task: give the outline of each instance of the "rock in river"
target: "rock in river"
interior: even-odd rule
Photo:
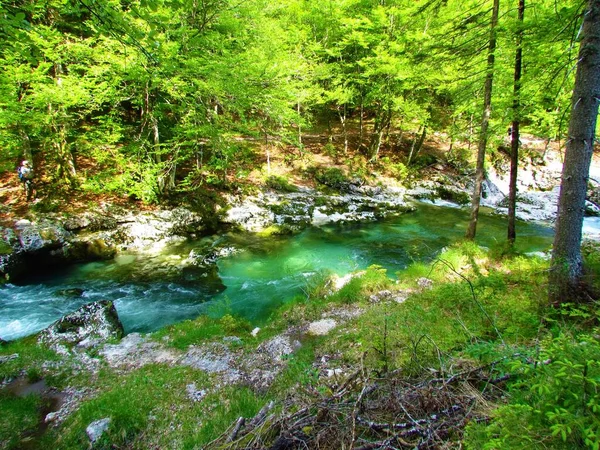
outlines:
[[[121,338],[124,333],[123,327],[119,319],[115,308],[113,302],[106,300],[102,300],[84,305],[76,311],[63,317],[44,330],[40,333],[39,340],[52,346],[65,346],[70,347],[75,345],[87,348],[112,338]]]

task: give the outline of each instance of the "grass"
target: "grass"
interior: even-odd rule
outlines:
[[[91,422],[105,418],[111,418],[110,428],[96,448],[107,448],[135,446],[141,441],[162,439],[162,437],[149,432],[159,425],[163,433],[170,431],[169,424],[174,423],[188,422],[196,418],[197,414],[193,409],[193,401],[186,396],[186,385],[195,382],[197,389],[208,388],[211,380],[204,373],[181,367],[169,367],[161,365],[149,365],[122,376],[109,371],[101,374],[99,382],[100,394],[84,402],[78,410],[71,416],[60,430],[56,430],[49,438],[55,442],[54,448],[61,449],[83,448],[87,446],[86,428]]]
[[[251,326],[249,322],[241,318],[235,317],[229,314],[226,314],[218,319],[207,316],[200,316],[195,319],[185,321],[165,327],[151,335],[154,339],[161,342],[165,342],[168,346],[182,350],[186,350],[189,346],[222,339],[225,336],[247,336],[251,330]]]
[[[22,398],[16,397],[8,393],[0,391],[0,409],[2,412],[0,415],[0,448],[7,449],[17,449],[22,448],[22,439],[36,431],[38,425],[39,415],[39,408],[41,407],[42,401],[40,397],[35,395],[30,395]]]
[[[37,337],[34,336],[10,342],[0,347],[0,356],[18,355],[17,357],[0,364],[0,380],[6,380],[17,377],[24,372],[32,373],[36,372],[39,373],[43,372],[42,364],[49,361],[57,361],[61,358],[57,354],[43,345],[37,343]]]

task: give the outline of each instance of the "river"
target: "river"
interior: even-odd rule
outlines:
[[[166,325],[205,314],[217,315],[230,312],[241,315],[257,325],[266,319],[272,310],[302,292],[311,278],[323,272],[341,275],[376,264],[386,267],[391,277],[414,261],[430,260],[442,249],[462,238],[467,225],[468,213],[467,209],[442,207],[424,203],[418,205],[417,211],[394,218],[373,223],[337,225],[310,228],[297,235],[263,237],[246,233],[229,233],[221,236],[205,238],[170,247],[155,255],[122,254],[113,260],[76,265],[31,277],[16,284],[6,284],[0,288],[0,338],[10,340],[32,334],[46,327],[59,318],[86,303],[103,299],[113,300],[126,332],[150,332]],[[518,222],[517,249],[522,252],[536,252],[548,250],[553,238],[553,230],[545,224]],[[478,244],[489,247],[505,241],[506,218],[482,213],[478,226]],[[204,251],[211,247],[224,249],[217,261],[218,277],[184,265],[190,252]]]

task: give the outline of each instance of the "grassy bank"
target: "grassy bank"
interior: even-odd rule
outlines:
[[[392,280],[383,269],[374,265],[335,292],[325,277],[306,286],[303,295],[276,311],[267,325],[253,337],[248,323],[229,315],[217,320],[204,317],[170,326],[152,335],[152,342],[176,352],[214,342],[241,359],[252,359],[264,343],[283,334],[294,335],[301,345],[281,358],[281,366],[274,379],[259,388],[245,378],[228,384],[217,374],[178,365],[155,363],[132,369],[115,369],[100,360],[97,371],[88,371],[79,360],[50,352],[30,338],[0,346],[0,356],[18,355],[0,364],[0,379],[23,376],[32,382],[43,378],[48,386],[85,392],[83,399],[61,425],[39,430],[44,396],[35,393],[21,397],[6,387],[0,391],[0,441],[2,448],[86,448],[90,445],[84,429],[93,421],[108,417],[112,421],[95,448],[373,448],[445,446],[449,448],[598,448],[600,441],[600,348],[597,303],[566,304],[558,310],[547,305],[545,291],[548,263],[543,259],[522,256],[500,257],[469,243],[446,249],[433,264],[414,264]],[[325,336],[306,333],[307,324],[326,318],[335,319],[337,326]],[[600,273],[599,251],[587,247],[585,253],[592,273]],[[96,349],[91,349],[87,356],[100,359]],[[246,421],[236,430],[242,416]]]

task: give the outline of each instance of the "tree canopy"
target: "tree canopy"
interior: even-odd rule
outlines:
[[[59,188],[124,193],[147,202],[156,202],[171,194],[211,186],[227,186],[233,179],[243,177],[244,162],[252,158],[247,139],[293,146],[303,151],[302,130],[319,122],[337,123],[344,138],[339,153],[346,154],[351,146],[369,161],[376,161],[383,146],[396,153],[406,166],[412,164],[429,128],[466,143],[475,139],[488,69],[487,58],[492,0],[426,0],[345,0],[315,3],[307,0],[201,0],[50,0],[44,3],[0,1],[0,150],[3,170],[13,170],[23,156],[39,162],[48,182]],[[583,1],[528,1],[524,24],[519,24],[517,2],[500,2],[489,130],[484,132],[492,144],[502,139],[512,119],[513,63],[516,37],[522,29],[522,45],[525,53],[518,111],[523,130],[550,139],[565,137]],[[401,148],[402,138],[413,135],[411,152]],[[350,123],[357,134],[350,140]]]

